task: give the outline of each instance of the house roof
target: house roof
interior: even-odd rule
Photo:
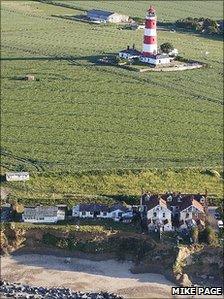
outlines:
[[[35,207],[25,207],[24,210],[24,217],[32,217],[34,218],[38,216],[47,217],[57,217],[58,207],[52,206],[37,206]]]
[[[169,58],[169,55],[164,53],[160,54],[155,54],[155,55],[143,53],[142,54],[141,56],[144,57],[146,57],[154,59],[158,59]]]
[[[120,53],[125,53],[133,55],[140,55],[141,53],[141,52],[135,49],[124,49],[126,50],[121,50]]]
[[[110,212],[118,210],[121,210],[123,212],[128,212],[129,210],[129,209],[121,204],[114,204],[114,205],[110,207]]]
[[[161,207],[167,208],[167,204],[166,201],[159,196],[157,195],[151,195],[150,197],[146,198],[145,197],[144,204],[145,205],[147,206],[147,210],[151,210],[152,209],[158,205],[163,206]]]
[[[0,220],[3,221],[10,221],[12,217],[12,209],[11,205],[9,206],[1,206],[0,209]]]
[[[199,210],[203,212],[204,212],[204,210],[203,206],[200,202],[200,201],[203,196],[204,195],[199,194],[195,195],[191,194],[169,193],[164,194],[160,196],[158,194],[156,195],[151,195],[146,193],[142,195],[142,204],[147,206],[148,211],[149,210],[153,208],[157,205],[160,204],[160,205],[165,207],[171,209],[172,206],[177,206],[179,209],[179,211],[182,211],[191,206],[193,206]]]
[[[98,212],[103,211],[101,212],[106,212],[110,209],[107,206],[98,204],[80,204],[79,207],[79,211],[84,212],[84,211],[87,212]]]
[[[115,204],[110,207],[106,206],[107,205],[93,204],[80,204],[79,207],[79,211],[82,212],[112,212],[117,210],[121,210],[123,212],[128,212],[129,210],[129,208],[128,208],[123,205],[119,203],[117,204]]]
[[[98,10],[94,9],[87,12],[88,16],[93,16],[102,17],[106,18],[115,13],[113,12],[106,11],[102,10]]]

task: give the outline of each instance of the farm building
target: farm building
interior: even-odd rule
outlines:
[[[100,22],[105,23],[123,23],[123,22],[127,23],[129,20],[129,16],[120,14],[113,12],[105,11],[101,10],[97,10],[93,9],[93,10],[88,11],[87,16],[88,19],[92,21]]]
[[[9,181],[24,181],[29,180],[29,173],[27,172],[14,172],[10,173],[6,173],[6,180]]]
[[[57,207],[51,206],[36,206],[34,207],[26,207],[24,208],[24,212],[22,216],[22,218],[24,222],[35,223],[56,223],[60,220],[65,220],[65,211],[64,211]]]

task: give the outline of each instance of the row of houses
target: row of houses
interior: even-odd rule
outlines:
[[[91,219],[95,218],[106,219],[112,219],[116,221],[130,222],[133,215],[131,207],[127,207],[121,204],[117,204],[110,206],[103,205],[92,203],[94,204],[79,204],[73,207],[70,212],[71,212],[68,218],[87,218]],[[69,213],[68,209],[66,205],[58,205],[56,206],[45,206],[25,207],[22,215],[22,219],[24,222],[35,223],[56,223],[60,221],[66,220]]]
[[[143,192],[140,198],[140,202],[138,206],[128,206],[121,203],[115,204],[110,206],[93,203],[89,204],[85,204],[81,203],[70,209],[66,205],[44,206],[40,205],[24,207],[21,219],[22,221],[30,223],[55,223],[69,219],[75,219],[79,218],[88,219],[111,219],[115,221],[121,221],[127,223],[131,223],[134,216],[137,215],[142,219],[142,222],[146,223],[149,231],[163,231],[184,230],[189,229],[195,226],[201,228],[205,227],[207,203],[207,196],[198,194],[196,195],[191,194],[169,193],[160,195],[147,192]],[[6,204],[6,206],[1,208],[1,221],[10,221],[10,217],[12,217],[12,210],[9,204]]]
[[[202,228],[205,226],[206,216],[206,209],[207,205],[206,200],[206,195],[200,195],[173,193],[168,193],[161,195],[150,194],[149,192],[142,193],[141,199],[140,206],[142,218],[146,221],[149,231],[155,231],[159,230],[166,231],[171,231],[176,229],[181,230],[190,229],[195,226]]]

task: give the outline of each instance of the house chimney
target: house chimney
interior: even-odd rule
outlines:
[[[130,48],[128,44],[127,49],[128,51]]]
[[[133,44],[133,51],[135,48],[135,44]]]

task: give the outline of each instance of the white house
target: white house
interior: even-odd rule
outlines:
[[[203,227],[205,224],[205,214],[203,206],[196,200],[194,199],[191,199],[184,201],[182,206],[180,207],[179,218],[179,224],[180,224],[179,228],[180,230],[184,229],[188,229],[192,227],[197,225],[199,222]]]
[[[168,55],[170,56],[174,56],[174,57],[178,55],[178,50],[175,48],[169,52]]]
[[[171,231],[173,230],[171,218],[172,214],[170,210],[168,208],[165,200],[156,195],[154,196],[150,196],[148,202],[145,202],[147,213],[147,219],[148,227],[149,231],[155,231],[159,230],[164,231]]]
[[[117,219],[117,220],[122,218],[123,217],[132,217],[133,215],[132,210],[130,208],[126,207],[121,204],[116,204],[111,207],[110,206],[109,213],[109,218],[111,218],[115,220]]]
[[[162,218],[167,218],[165,222],[164,230],[170,230],[170,223],[172,223],[172,226],[181,230],[184,229],[189,229],[192,227],[197,225],[199,228],[203,228],[205,224],[205,219],[206,199],[207,195],[195,194],[167,193],[160,196],[158,195],[153,195],[148,192],[142,193],[140,204],[142,216],[147,212],[148,225],[150,230],[154,230],[156,226],[162,227],[164,223],[164,219]]]
[[[146,63],[154,65],[158,65],[169,64],[172,60],[169,56],[168,54],[155,54],[157,55],[147,56],[141,55],[139,58],[140,61]]]
[[[123,59],[135,59],[140,57],[141,53],[141,52],[135,49],[133,44],[133,48],[130,48],[128,45],[127,48],[128,49],[122,50],[119,52],[119,57]]]
[[[98,22],[103,23],[125,23],[129,22],[129,16],[112,12],[102,10],[98,10],[94,9],[87,12],[87,17],[89,20]]]
[[[72,208],[72,215],[73,217],[86,218],[101,218],[119,220],[124,216],[128,217],[132,217],[133,215],[131,209],[126,207],[121,204],[116,204],[110,207],[106,206],[107,205],[91,204],[79,204]]]
[[[24,222],[35,223],[56,223],[61,220],[65,220],[65,211],[62,210],[57,207],[53,206],[37,206],[35,207],[25,207],[24,209],[24,213],[22,214],[22,218]]]

